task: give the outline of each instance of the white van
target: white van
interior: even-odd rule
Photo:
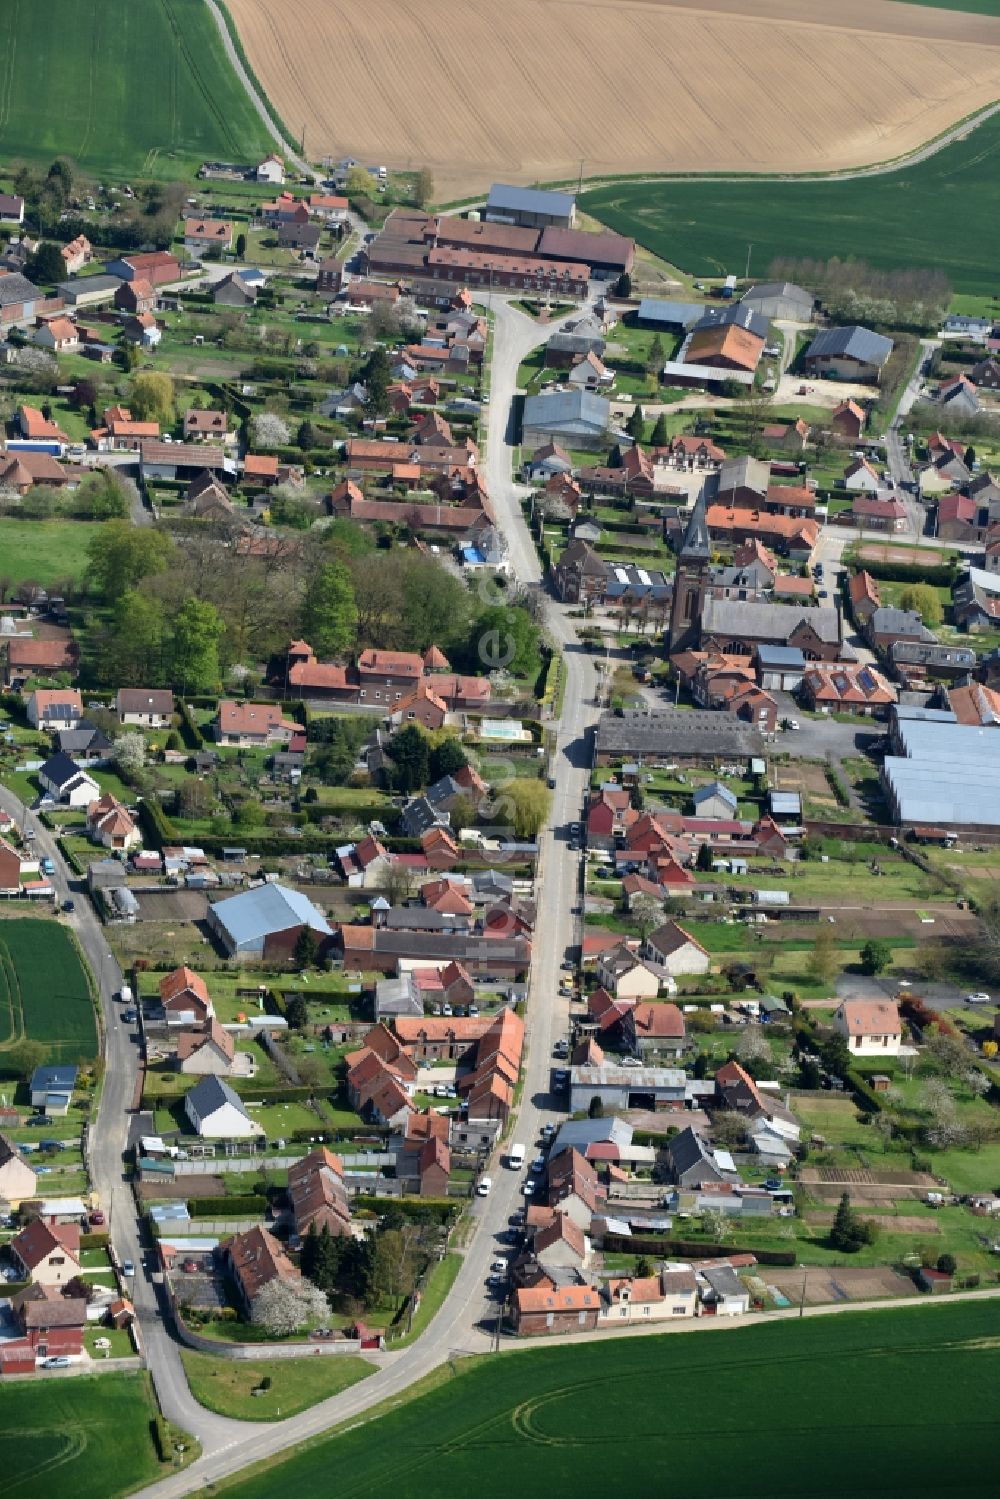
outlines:
[[[522,1144],[515,1144],[511,1146],[507,1156],[507,1164],[510,1169],[519,1170],[523,1167],[526,1156],[526,1147]]]
[[[492,1179],[487,1175],[481,1178],[476,1187],[476,1194],[482,1197],[486,1197],[490,1194],[492,1187]]]

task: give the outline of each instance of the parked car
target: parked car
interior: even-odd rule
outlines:
[[[75,902],[71,899],[65,899],[62,904],[62,911],[69,914],[75,910]]]
[[[43,1368],[51,1369],[60,1368],[66,1368],[71,1366],[71,1359],[66,1356],[52,1356],[47,1358],[43,1362]]]
[[[990,995],[984,992],[975,992],[965,995],[966,1003],[975,1005],[980,1004],[987,1004],[991,1003],[991,999]]]
[[[546,1164],[546,1160],[545,1156],[540,1154],[533,1161],[531,1165],[530,1170],[533,1175],[540,1175],[544,1172]]]
[[[521,1186],[521,1193],[525,1198],[532,1197],[535,1191],[535,1183],[530,1179],[526,1179]]]
[[[133,1277],[135,1273],[135,1269],[133,1261],[130,1259],[125,1259],[122,1264],[122,1272],[125,1277]]]
[[[121,1012],[121,1017],[124,1023],[133,1023],[138,1019],[137,1012],[134,1008],[127,1008]]]

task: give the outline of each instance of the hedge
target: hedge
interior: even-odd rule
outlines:
[[[157,1413],[150,1422],[151,1435],[160,1463],[168,1463],[172,1461],[172,1454],[168,1426],[162,1414]]]
[[[97,1232],[83,1232],[80,1236],[80,1249],[97,1248],[107,1248],[110,1241],[108,1231],[99,1231]]]
[[[860,1109],[867,1113],[879,1113],[882,1109],[882,1104],[878,1095],[865,1077],[854,1069],[848,1069],[844,1075],[844,1081],[851,1090]]]
[[[623,1236],[606,1234],[604,1238],[604,1248],[613,1252],[650,1254],[657,1255],[667,1252],[687,1258],[726,1258],[733,1254],[752,1254],[760,1264],[775,1266],[794,1266],[798,1260],[795,1250],[775,1250],[731,1244],[726,1245],[677,1239],[664,1235],[641,1235]]]
[[[360,1209],[380,1214],[394,1208],[413,1221],[436,1221],[441,1224],[446,1223],[459,1212],[458,1202],[446,1199],[394,1197],[390,1198],[359,1194],[353,1201],[353,1211]]]
[[[239,1218],[263,1214],[269,1206],[268,1198],[257,1194],[247,1194],[221,1197],[191,1198],[188,1208],[191,1218]]]
[[[314,1096],[324,1096],[333,1089],[316,1089],[304,1086],[257,1085],[237,1078],[235,1082],[243,1084],[243,1095],[262,1102],[272,1101],[285,1103],[298,1102],[306,1102]],[[186,1097],[186,1090],[175,1092],[164,1091],[157,1095],[157,1103],[162,1107],[168,1109]],[[321,1127],[319,1119],[316,1127]]]
[[[899,564],[867,559],[854,563],[855,570],[865,570],[874,578],[888,581],[911,582],[924,582],[937,586],[952,586],[956,577],[956,567],[952,564],[929,565],[911,564]]]
[[[138,807],[139,819],[143,832],[151,845],[158,849],[181,842],[180,836],[173,822],[165,812],[158,800],[154,798],[143,798]]]
[[[203,748],[204,738],[192,714],[188,703],[182,700],[178,700],[178,710],[180,718],[180,730],[183,741],[188,748],[195,752]]]

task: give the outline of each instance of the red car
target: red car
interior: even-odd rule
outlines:
[[[193,1273],[197,1272],[199,1268],[198,1264],[195,1260],[189,1259],[182,1262],[182,1268],[185,1273]]]
[[[100,1210],[95,1210],[90,1215],[90,1223],[95,1226],[100,1226],[106,1224],[106,1218],[104,1212]]]

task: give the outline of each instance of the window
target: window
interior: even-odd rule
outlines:
[[[686,1314],[687,1308],[683,1306],[676,1306],[672,1307],[672,1316],[682,1316]]]
[[[628,1314],[628,1309],[627,1305],[624,1305],[619,1308],[619,1314],[620,1318],[626,1318]]]

